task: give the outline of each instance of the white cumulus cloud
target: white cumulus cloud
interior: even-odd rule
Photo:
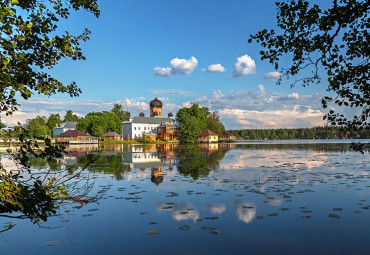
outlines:
[[[234,64],[233,78],[234,77],[241,77],[250,74],[254,74],[255,72],[256,66],[255,61],[250,57],[247,54],[237,58],[237,60]]]
[[[198,60],[194,57],[192,56],[189,60],[183,59],[175,58],[170,61],[170,65],[171,64],[173,70],[182,74],[188,75],[189,74],[193,71],[198,64]]]
[[[170,77],[175,75],[178,73],[186,75],[189,75],[195,68],[198,64],[198,60],[193,56],[188,60],[184,59],[175,58],[170,61],[170,63],[171,67],[154,67],[153,72],[154,75],[165,77]]]
[[[153,74],[159,76],[165,76],[170,77],[175,75],[175,73],[173,69],[169,67],[164,68],[160,67],[159,68],[158,66],[153,69]]]
[[[264,74],[264,77],[266,80],[275,81],[277,80],[282,76],[281,73],[274,71],[276,72],[271,72]]]
[[[295,99],[299,99],[299,94],[295,92],[294,92],[290,94],[288,94],[288,98]]]
[[[203,71],[207,71],[205,72],[212,73],[221,72],[221,73],[225,72],[225,68],[220,64],[214,64],[209,66],[207,66],[209,67],[205,69],[204,67],[202,70]]]

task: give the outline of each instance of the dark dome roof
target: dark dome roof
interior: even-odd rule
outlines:
[[[168,112],[168,117],[173,117],[173,115],[171,111],[169,114]]]
[[[151,177],[151,181],[156,184],[158,185],[159,184],[163,182],[163,176],[159,176],[156,178],[153,174]]]
[[[153,116],[158,116],[158,114],[159,113],[155,112],[154,111]]]
[[[142,117],[144,117],[146,115],[142,112],[140,112],[139,116]]]
[[[151,108],[155,107],[158,108],[162,108],[162,102],[156,98],[150,102],[150,106]]]

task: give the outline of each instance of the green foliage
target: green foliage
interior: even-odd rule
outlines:
[[[47,126],[46,117],[41,116],[37,116],[36,118],[27,120],[25,126],[24,124],[25,132],[26,136],[30,138],[40,138],[45,137],[50,135],[50,128]]]
[[[322,81],[318,70],[325,70],[328,83],[328,90],[335,93],[335,97],[325,96],[322,100],[322,104],[325,109],[330,103],[339,106],[331,109],[324,117],[330,124],[344,127],[348,129],[370,129],[370,91],[369,76],[370,64],[369,60],[370,54],[369,43],[370,39],[369,28],[370,19],[369,14],[370,2],[366,0],[334,0],[331,8],[323,10],[317,5],[305,0],[277,2],[277,21],[278,31],[265,29],[250,37],[249,42],[255,41],[267,49],[260,52],[262,60],[266,59],[278,69],[283,58],[287,55],[291,56],[292,62],[290,66],[281,68],[283,78],[306,73],[302,70],[310,70],[312,75],[295,81],[292,85],[299,84],[305,86]],[[359,114],[347,117],[338,112],[341,107],[356,107]],[[280,78],[278,84],[282,83]]]
[[[90,30],[86,29],[80,35],[74,36],[67,32],[61,34],[57,32],[58,22],[62,19],[68,19],[71,11],[82,9],[92,13],[98,17],[100,13],[98,9],[97,0],[50,0],[46,1],[36,0],[24,0],[20,1],[12,0],[2,0],[0,4],[0,107],[0,111],[9,114],[17,110],[18,103],[16,98],[17,94],[26,99],[30,98],[32,93],[44,94],[49,96],[59,92],[68,94],[71,96],[78,96],[81,91],[73,81],[71,84],[66,85],[48,73],[45,69],[51,69],[62,59],[82,60],[86,58],[82,54],[81,49],[79,45],[81,41],[85,41],[89,39]]]
[[[102,137],[106,132],[111,131],[119,133],[120,131],[120,122],[121,122],[119,118],[116,114],[112,112],[105,111],[103,112],[92,112],[88,113],[85,117],[78,120],[77,124],[77,128],[82,131],[88,133],[93,136]]]
[[[178,111],[176,116],[176,120],[180,122],[181,124],[179,132],[179,136],[181,137],[181,141],[187,143],[196,143],[200,134],[203,129],[208,129],[216,133],[221,134],[225,129],[224,125],[220,121],[217,112],[211,113],[207,107],[200,108],[197,104],[193,104],[191,108],[183,108]]]
[[[179,149],[178,156],[178,162],[177,169],[179,173],[186,176],[190,176],[196,180],[201,177],[208,176],[210,172],[216,170],[220,161],[222,160],[225,155],[225,152],[221,150],[214,151],[213,153],[209,154],[206,147],[202,149],[197,146],[193,145],[188,145]]]
[[[60,120],[60,115],[58,114],[51,114],[48,119],[47,121],[47,125],[51,131],[52,129],[53,131],[53,128],[61,124],[62,122],[61,118]]]
[[[7,126],[1,122],[0,123],[0,129],[6,128]]]
[[[72,110],[68,110],[66,113],[66,114],[63,121],[64,122],[70,121],[77,122],[79,119],[77,115],[73,114]]]
[[[92,155],[81,165],[71,166],[66,169],[62,169],[60,165],[56,162],[55,158],[60,158],[64,152],[64,148],[58,145],[52,145],[50,139],[45,139],[45,146],[41,147],[33,139],[29,140],[25,139],[22,131],[19,138],[22,145],[17,153],[8,155],[17,165],[21,167],[17,173],[8,173],[0,163],[0,214],[13,214],[9,217],[24,219],[26,218],[37,224],[41,221],[46,221],[48,217],[55,214],[57,209],[61,207],[65,203],[76,203],[80,206],[97,201],[104,196],[104,192],[99,192],[96,196],[90,197],[88,195],[92,188],[92,184],[88,184],[88,179],[82,175],[83,170],[96,160],[99,159],[99,155]],[[56,172],[50,171],[34,174],[33,170],[47,165],[45,164],[49,164],[51,171],[53,168]],[[82,183],[82,179],[86,179],[86,184]],[[31,168],[31,162],[36,165]]]
[[[315,127],[313,128],[306,128],[284,129],[255,129],[233,130],[228,131],[234,135],[243,139],[257,140],[258,139],[338,139],[347,138],[366,139],[370,139],[370,130],[347,130],[336,127]]]
[[[88,133],[93,136],[102,137],[106,132],[111,131],[118,133],[120,133],[120,124],[121,122],[130,118],[130,113],[123,110],[123,106],[119,104],[115,104],[111,111],[95,112],[91,112],[87,114],[84,118],[80,118],[77,123],[77,129],[84,132]]]
[[[123,106],[119,104],[115,104],[112,110],[110,111],[112,112],[118,116],[120,120],[120,122],[129,120],[130,116],[130,112],[122,110],[125,108]]]
[[[210,112],[208,108],[204,107],[202,108],[205,113],[206,117],[206,129],[208,129],[218,134],[219,135],[221,135],[224,130],[225,132],[225,128],[224,125],[220,122],[218,113],[216,112]]]
[[[23,185],[19,183],[15,183],[10,179],[5,176],[0,176],[0,213],[21,212],[25,217],[29,218],[33,222],[38,224],[41,220],[46,221],[49,216],[56,213],[55,206],[53,202],[53,197],[57,197],[57,193],[53,192],[53,196],[49,194],[48,186],[43,186],[40,180],[36,180],[33,184],[33,186],[27,185]]]
[[[121,155],[117,154],[118,155],[104,155],[95,160],[93,165],[89,165],[86,169],[91,172],[98,173],[112,174],[115,176],[116,180],[120,180],[124,179],[124,173],[132,171],[129,164],[123,164]],[[78,164],[82,167],[86,166],[91,160],[92,154],[87,155],[79,158],[78,160]]]
[[[78,96],[81,91],[74,82],[66,85],[49,74],[45,69],[52,69],[61,59],[84,60],[79,43],[88,39],[90,31],[86,29],[82,34],[74,36],[66,32],[62,34],[57,31],[59,19],[68,19],[71,11],[83,9],[98,17],[100,13],[96,0],[1,0],[0,6],[0,113],[12,114],[18,107],[17,96],[27,99],[34,93],[50,96],[59,92],[68,94],[72,96]],[[30,166],[30,157],[50,160],[61,156],[62,149],[58,145],[52,146],[50,139],[44,139],[45,146],[41,148],[33,139],[28,140],[24,137],[38,138],[49,134],[51,128],[59,121],[56,115],[47,122],[45,117],[39,116],[34,119],[28,120],[24,127],[17,126],[5,133],[4,139],[12,143],[11,137],[18,136],[22,145],[18,153],[10,155],[18,167],[21,174],[8,173],[0,163],[0,213],[18,213],[8,217],[21,218],[29,218],[33,223],[38,223],[42,220],[46,221],[49,216],[55,214],[57,209],[66,201],[81,205],[97,201],[97,197],[90,198],[86,196],[91,189],[90,185],[78,185],[79,180],[73,181],[75,177],[80,176],[80,172],[74,174],[74,170],[69,173],[59,172],[55,174],[48,172],[42,178],[39,174],[35,176]],[[23,174],[27,174],[27,178],[23,179]]]

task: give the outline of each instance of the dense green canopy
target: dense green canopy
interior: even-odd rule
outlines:
[[[100,12],[98,9],[97,0],[50,0],[46,1],[36,0],[2,0],[0,4],[0,52],[0,111],[8,114],[16,110],[18,103],[16,99],[17,94],[26,99],[30,98],[33,93],[48,95],[54,94],[58,92],[69,94],[71,96],[78,96],[81,91],[74,82],[67,85],[50,75],[46,69],[51,69],[62,59],[71,59],[76,60],[85,59],[82,53],[79,45],[81,41],[86,41],[89,37],[90,32],[87,28],[79,35],[71,35],[69,32],[59,33],[58,28],[58,22],[62,19],[67,19],[72,10],[76,10],[83,9],[94,14],[95,16],[99,16]]]
[[[224,125],[220,121],[217,112],[210,112],[208,108],[205,107],[201,108],[196,104],[194,104],[189,108],[185,108],[187,107],[182,108],[178,111],[176,116],[176,120],[180,122],[181,126],[180,125],[179,135],[182,142],[189,143],[196,143],[200,134],[203,129],[208,129],[220,135],[225,129]]]

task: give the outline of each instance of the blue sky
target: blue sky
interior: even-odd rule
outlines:
[[[60,31],[66,30],[78,35],[86,26],[92,31],[91,39],[81,45],[87,59],[86,61],[64,60],[50,72],[65,83],[76,81],[83,92],[79,98],[72,99],[62,94],[47,98],[35,94],[30,101],[21,101],[20,111],[11,118],[3,118],[4,122],[11,125],[37,115],[48,115],[52,113],[64,114],[68,108],[81,115],[91,111],[110,110],[115,102],[122,103],[134,116],[138,114],[142,106],[148,115],[147,105],[154,96],[154,90],[158,90],[158,96],[164,103],[164,112],[168,113],[170,107],[174,113],[181,107],[188,106],[194,102],[219,112],[222,120],[229,129],[244,128],[306,127],[325,124],[322,120],[323,111],[320,104],[320,98],[325,94],[326,82],[306,88],[298,87],[290,89],[289,85],[291,81],[283,81],[282,85],[276,87],[275,82],[264,77],[267,73],[277,71],[267,62],[262,62],[259,57],[260,45],[247,43],[249,36],[264,28],[274,28],[276,21],[276,9],[274,1],[223,1],[219,0],[159,1],[110,0],[100,2],[101,17],[97,19],[84,11],[75,12],[67,21],[60,22]],[[327,1],[314,1],[323,4]],[[286,65],[290,61],[286,58]]]

